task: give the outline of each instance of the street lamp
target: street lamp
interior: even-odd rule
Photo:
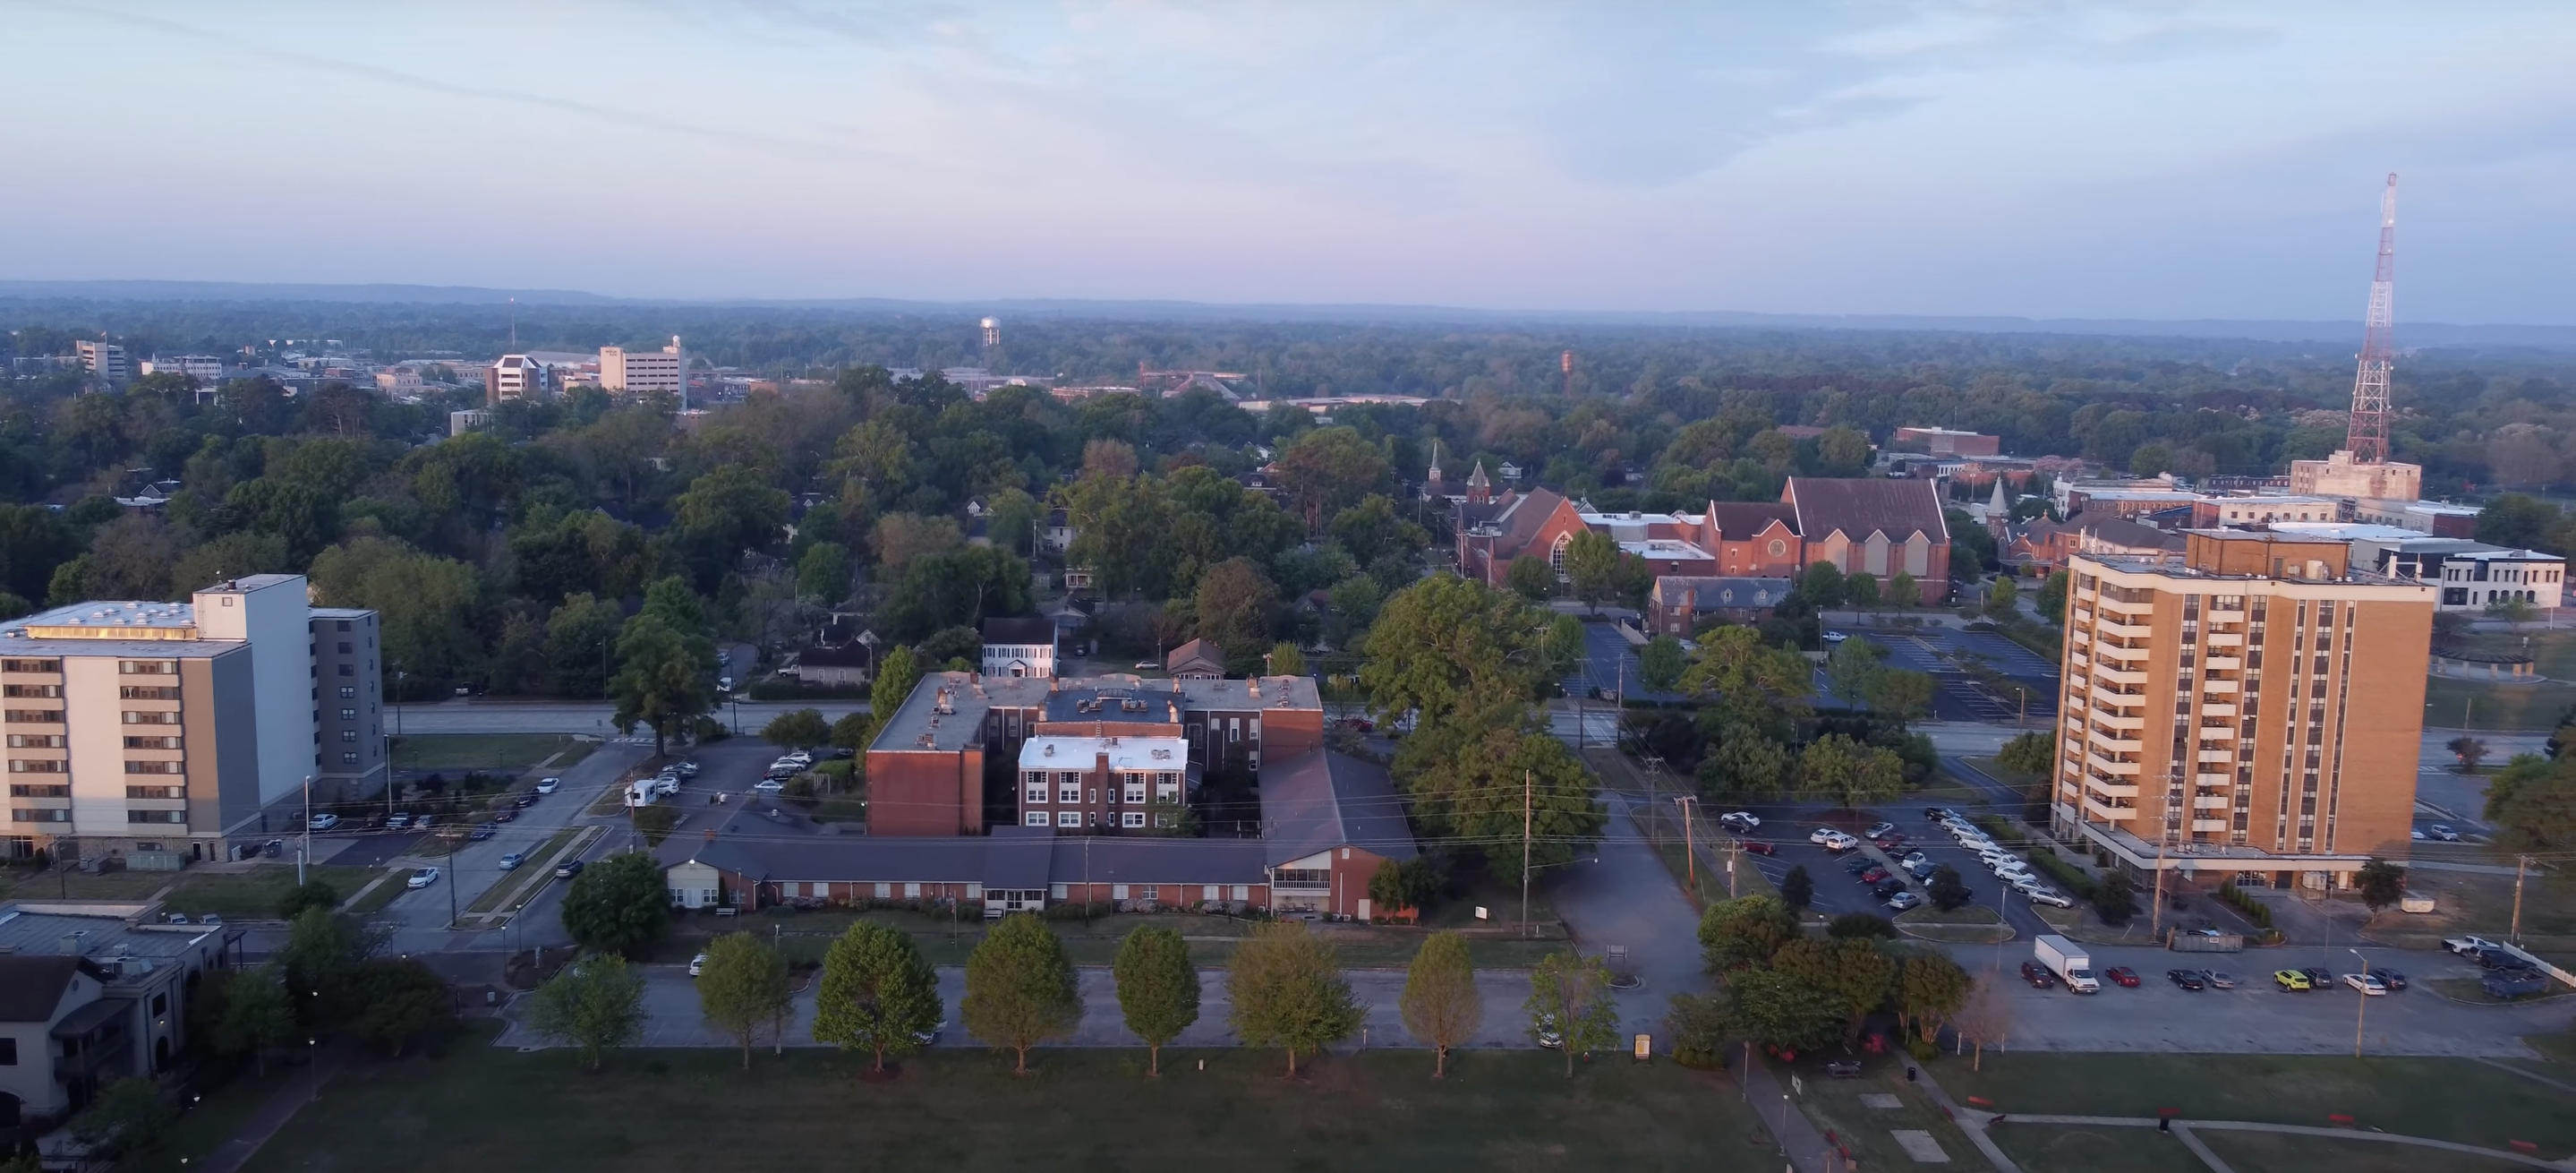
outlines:
[[[2366,958],[2358,948],[2349,948],[2350,952],[2360,961],[2360,974],[2363,980],[2356,990],[2357,996],[2355,1051],[2356,1060],[2362,1057],[2364,1034],[2364,1013],[2367,1004],[2369,973]]]

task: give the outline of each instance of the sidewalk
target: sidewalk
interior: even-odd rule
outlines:
[[[1751,1059],[1749,1049],[1741,1043],[1729,1049],[1728,1070],[1737,1077],[1750,1105],[1766,1130],[1785,1146],[1787,1159],[1798,1173],[1840,1173],[1826,1158],[1832,1148],[1802,1110],[1792,1105],[1790,1094],[1762,1062]]]
[[[239,1131],[195,1166],[210,1173],[234,1173],[250,1160],[259,1148],[307,1104],[318,1098],[320,1091],[353,1053],[354,1045],[344,1040],[317,1054],[311,1064],[277,1092],[244,1122]]]

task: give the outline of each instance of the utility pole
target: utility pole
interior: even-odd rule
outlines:
[[[1521,901],[1520,920],[1522,935],[1527,938],[1530,877],[1533,777],[1531,771],[1525,769],[1524,804],[1524,865],[1521,886]]]
[[[2510,934],[2515,944],[2519,945],[2521,941],[2519,927],[2527,866],[2531,857],[2527,854],[2517,854],[2516,880],[2510,930]]]
[[[457,891],[454,870],[454,861],[457,845],[461,838],[462,827],[450,827],[446,836],[447,850],[447,865],[440,880],[450,893],[451,913],[449,927],[452,932],[458,927],[459,913]]]
[[[2157,845],[2151,915],[2151,941],[2161,936],[2160,926],[2161,914],[2164,903],[2164,884],[2165,870],[2162,865],[2164,856],[2164,838],[2160,835]]]
[[[1685,852],[1690,891],[1695,900],[1699,894],[1696,879],[1696,859],[1692,817],[1694,801],[1693,796],[1676,797],[1676,804],[1683,809],[1685,817]]]
[[[310,855],[312,826],[311,791],[312,775],[307,774],[303,779],[304,841],[299,853],[297,875],[299,888],[306,882],[306,870]]]

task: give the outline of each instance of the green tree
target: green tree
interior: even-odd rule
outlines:
[[[1293,642],[1280,642],[1273,646],[1265,666],[1265,672],[1270,675],[1289,676],[1303,676],[1307,674],[1307,666],[1302,652]]]
[[[853,564],[849,549],[837,542],[823,541],[811,545],[798,560],[796,578],[798,595],[817,600],[827,607],[839,602],[849,595]]]
[[[316,908],[328,911],[339,907],[342,897],[334,886],[325,880],[313,879],[298,885],[279,900],[277,915],[281,920],[294,921],[308,908]]]
[[[1398,1008],[1408,1034],[1435,1051],[1435,1079],[1444,1078],[1447,1054],[1472,1039],[1483,1022],[1483,1000],[1476,987],[1474,968],[1466,940],[1456,932],[1442,931],[1427,936],[1409,967]]]
[[[2375,914],[2400,902],[2404,895],[2406,884],[2406,872],[2388,861],[2373,856],[2356,874],[2356,884],[2363,902]]]
[[[1769,797],[1779,794],[1794,762],[1790,750],[1758,729],[1732,722],[1720,725],[1695,773],[1700,786],[1711,795],[1743,797]]]
[[[407,958],[374,958],[361,963],[354,977],[361,1006],[349,1024],[358,1039],[384,1044],[391,1056],[399,1057],[408,1044],[451,1020],[453,1016],[453,996],[445,980],[417,959]]]
[[[1698,1070],[1723,1066],[1722,1049],[1735,1028],[1728,1017],[1726,999],[1717,995],[1674,994],[1670,999],[1670,1010],[1664,1022],[1672,1044],[1671,1052],[1675,1063]]]
[[[1794,865],[1783,877],[1778,887],[1779,897],[1783,904],[1793,912],[1805,911],[1812,902],[1814,891],[1813,879],[1804,865]]]
[[[1391,469],[1384,454],[1351,426],[1322,427],[1306,432],[1280,452],[1276,462],[1280,480],[1312,532],[1323,528],[1327,520],[1384,488]]]
[[[1900,571],[1891,577],[1882,593],[1882,598],[1889,606],[1901,610],[1919,606],[1922,601],[1920,586],[1914,576],[1907,572]]]
[[[1590,609],[1597,611],[1599,603],[1615,594],[1621,551],[1616,541],[1607,534],[1587,529],[1572,536],[1565,549],[1564,568],[1573,594],[1584,601]]]
[[[966,992],[960,1009],[967,1031],[991,1045],[1015,1050],[1015,1073],[1025,1074],[1027,1050],[1043,1041],[1068,1035],[1079,1021],[1082,1005],[1076,991],[1074,971],[1057,936],[1034,914],[1015,913],[1000,920],[970,955],[966,968]]]
[[[1149,1047],[1149,1076],[1159,1076],[1159,1051],[1199,1019],[1201,999],[1200,979],[1186,942],[1175,929],[1139,925],[1122,941],[1112,967],[1124,1024]]]
[[[606,697],[612,664],[610,658],[622,625],[618,605],[585,592],[570,595],[547,616],[544,652],[548,690],[559,697]]]
[[[1985,612],[1995,619],[2010,619],[2017,616],[2018,590],[2016,580],[2007,573],[1997,577],[1985,603]]]
[[[630,969],[622,955],[594,952],[566,966],[532,995],[527,1021],[539,1035],[578,1049],[592,1071],[601,1069],[606,1049],[632,1045],[641,1039],[647,1015],[643,1003],[644,977]]]
[[[379,947],[383,939],[354,918],[309,906],[290,923],[288,940],[275,956],[291,996],[296,999],[306,1022],[316,1024],[342,1020],[361,1007],[354,979],[359,966]]]
[[[1548,1032],[1558,1034],[1567,1079],[1573,1077],[1575,1056],[1616,1045],[1618,1021],[1610,984],[1612,978],[1604,960],[1567,951],[1548,954],[1530,974],[1531,992],[1523,1007],[1532,1017],[1532,1035]]]
[[[1681,683],[1685,691],[1709,698],[1709,708],[1720,720],[1766,731],[1780,724],[1783,715],[1802,714],[1811,676],[1808,662],[1797,653],[1763,645],[1759,632],[1750,627],[1730,626],[1711,631],[1701,640]]]
[[[1901,1019],[1926,1044],[1935,1042],[1944,1023],[1964,1007],[1974,984],[1968,973],[1947,955],[1934,952],[1909,953],[1902,961],[1896,988],[1896,1006]]]
[[[1845,702],[1847,707],[1858,707],[1871,693],[1879,670],[1880,648],[1865,640],[1852,637],[1835,648],[1828,658],[1826,667],[1829,686],[1834,695]]]
[[[1835,916],[1825,927],[1828,939],[1859,938],[1895,938],[1897,933],[1893,923],[1889,918],[1870,912],[1851,912]]]
[[[1425,722],[1438,723],[1463,710],[1478,710],[1507,699],[1529,700],[1540,677],[1533,669],[1552,617],[1518,598],[1456,576],[1434,576],[1393,594],[1383,605],[1362,649],[1367,658],[1358,674],[1375,712],[1387,720],[1412,710]]]
[[[1796,916],[1779,898],[1754,895],[1712,903],[1704,913],[1697,932],[1708,968],[1716,973],[1768,966],[1772,958],[1782,945],[1801,936]]]
[[[1832,562],[1819,560],[1810,564],[1799,577],[1797,590],[1813,606],[1819,609],[1829,609],[1842,606],[1846,600],[1847,586],[1842,570]]]
[[[873,1070],[883,1072],[886,1056],[913,1053],[941,1021],[943,1010],[935,973],[907,932],[862,920],[852,925],[829,949],[824,962],[813,1029],[814,1039],[850,1050],[867,1049],[873,1053]],[[976,1026],[975,965],[970,960],[967,1022],[979,1037],[992,1037]],[[974,955],[982,959],[985,948],[979,947]]]
[[[876,730],[876,714],[863,712],[852,712],[834,721],[830,727],[828,743],[836,748],[852,751],[855,760],[860,760],[855,755],[863,755]]]
[[[1882,951],[1870,936],[1847,936],[1823,941],[1799,940],[1786,943],[1773,958],[1773,969],[1830,994],[1841,1003],[1844,1013],[1844,1034],[1846,1041],[1856,1037],[1863,1019],[1886,1001],[1895,984],[1897,963]]]
[[[2135,888],[2124,872],[2112,868],[2106,871],[2097,885],[2093,902],[2096,913],[2106,924],[2114,926],[2124,925],[2140,911],[2135,895]]]
[[[264,1076],[266,1056],[288,1046],[297,1035],[292,1003],[283,984],[280,967],[273,962],[253,969],[237,971],[221,983],[219,1007],[212,1026],[211,1041],[218,1053],[252,1056],[257,1071]]]
[[[1391,773],[1413,799],[1413,817],[1434,836],[1490,845],[1519,840],[1526,826],[1532,836],[1532,864],[1555,864],[1571,860],[1599,839],[1607,820],[1606,808],[1595,798],[1596,782],[1570,749],[1535,723],[1526,703],[1514,701],[1482,714],[1454,716],[1419,728],[1400,743]]]
[[[1942,912],[1951,912],[1967,905],[1973,896],[1956,869],[1946,864],[1935,868],[1927,884],[1927,890],[1930,902],[1935,909]]]
[[[804,708],[779,715],[765,725],[761,735],[764,740],[789,749],[808,749],[825,744],[831,739],[832,728],[827,725],[818,709]]]
[[[705,961],[695,983],[704,1017],[736,1038],[741,1048],[743,1069],[749,1071],[755,1034],[760,1023],[781,1021],[792,1002],[788,967],[783,956],[748,932],[721,935],[708,946]],[[818,1031],[823,1006],[818,998]]]
[[[2023,733],[2005,743],[1997,753],[1995,761],[1999,768],[2021,774],[2046,775],[2052,773],[2055,757],[2054,731]]]
[[[1873,674],[1868,687],[1870,704],[1875,711],[1905,720],[1920,718],[1929,712],[1935,691],[1935,683],[1929,674],[1906,669],[1882,668]]]
[[[1726,984],[1727,1018],[1753,1041],[1766,1047],[1812,1051],[1837,1041],[1843,1030],[1845,1003],[1829,990],[1818,988],[1800,977],[1769,970],[1757,970],[1734,975]]]
[[[1505,587],[1533,603],[1543,603],[1554,595],[1557,585],[1555,572],[1545,560],[1529,555],[1522,555],[1513,559],[1506,568]]]
[[[1332,945],[1309,931],[1301,921],[1258,924],[1235,952],[1228,969],[1229,1022],[1243,1045],[1258,1047],[1281,1046],[1288,1052],[1288,1075],[1294,1078],[1299,1051],[1317,1051],[1357,1030],[1366,1012],[1355,1000]]]
[[[2059,570],[2051,573],[2044,581],[2035,602],[2035,606],[2041,615],[2051,621],[2062,625],[2066,621],[2067,607],[2071,584],[2071,576],[2066,570]]]
[[[1845,586],[1845,592],[1848,603],[1854,608],[1868,610],[1877,608],[1881,602],[1880,582],[1875,575],[1865,572],[1859,572],[1848,577]]]
[[[2554,762],[2532,753],[2515,756],[2489,780],[2483,814],[2497,828],[2496,843],[2503,849],[2520,852],[2561,852],[2576,850],[2576,759],[2562,757]]]
[[[711,640],[683,633],[647,611],[628,621],[617,643],[617,658],[623,667],[611,684],[616,706],[614,722],[620,729],[630,731],[640,722],[654,730],[656,755],[666,754],[670,734],[714,709],[713,677],[716,669]]]
[[[1671,692],[1678,686],[1688,665],[1688,660],[1679,640],[1671,636],[1659,636],[1647,643],[1640,651],[1640,682],[1651,692]]]
[[[668,932],[670,900],[659,865],[649,853],[638,851],[618,853],[585,869],[568,886],[559,916],[567,933],[585,949],[623,954],[639,953]]]
[[[1199,578],[1194,597],[1198,636],[1231,651],[1257,646],[1270,631],[1270,614],[1278,602],[1277,588],[1250,559],[1233,558],[1209,567]]]
[[[2506,493],[2486,505],[2476,519],[2476,541],[2515,548],[2537,548],[2548,542],[2551,530],[2561,521],[2561,512],[2557,507],[2539,499],[2520,493]]]
[[[74,1117],[68,1126],[74,1140],[82,1144],[91,1158],[110,1161],[149,1151],[177,1122],[181,1114],[149,1077],[115,1079],[100,1090],[90,1104]]]
[[[1892,751],[1864,744],[1840,734],[1827,734],[1812,742],[1800,756],[1798,770],[1800,792],[1811,796],[1834,800],[1844,809],[1858,811],[1870,804],[1895,799],[1903,790],[1903,761]]]
[[[910,648],[898,646],[884,656],[879,664],[871,695],[871,707],[874,718],[881,723],[890,719],[901,707],[923,675]]]

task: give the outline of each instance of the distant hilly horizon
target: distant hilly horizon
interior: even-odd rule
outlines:
[[[881,314],[993,315],[1029,318],[1194,321],[1260,321],[1478,325],[1545,324],[1643,327],[1942,332],[2221,339],[2359,344],[2363,328],[2358,313],[2351,320],[2030,318],[2004,315],[1792,314],[1745,311],[1667,311],[1502,310],[1444,306],[1358,303],[1225,303],[1164,300],[1005,298],[977,301],[943,301],[885,298],[628,298],[575,290],[375,283],[354,284],[136,280],[0,280],[0,301],[50,299],[141,302],[298,303],[501,305],[513,299],[527,306],[623,308],[688,307],[739,309],[767,308]],[[2401,344],[2411,348],[2457,346],[2576,348],[2576,326],[2525,324],[2398,323]]]

